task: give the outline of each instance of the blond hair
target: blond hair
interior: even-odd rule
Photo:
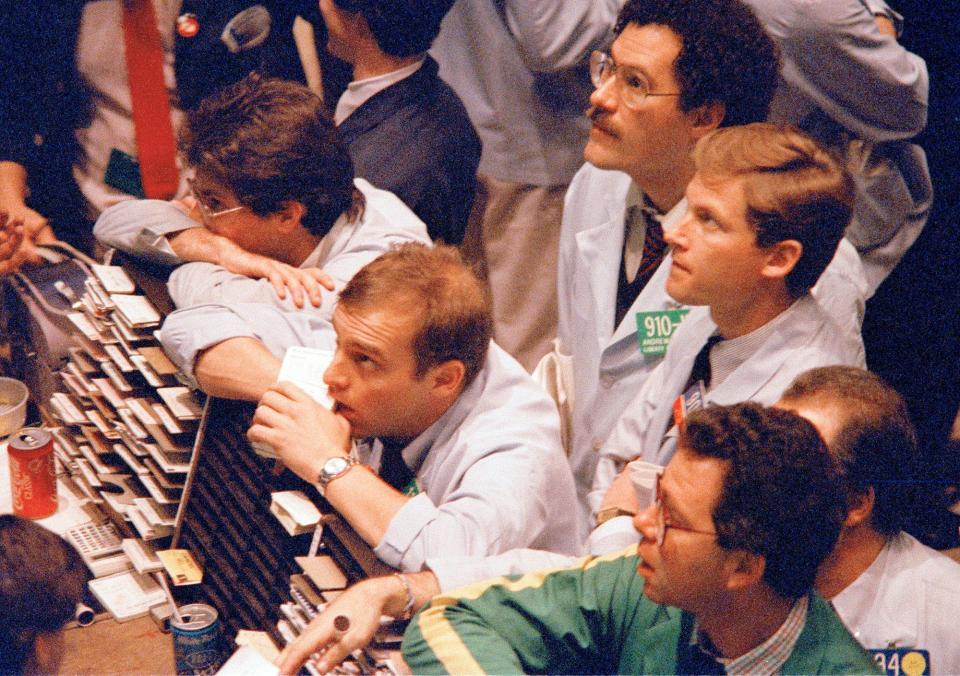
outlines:
[[[801,257],[786,279],[788,291],[797,298],[814,285],[832,258],[852,214],[855,190],[851,175],[834,155],[806,134],[791,126],[766,123],[755,123],[743,126],[717,129],[700,140],[693,153],[696,169],[702,181],[709,185],[731,178],[743,178],[748,222],[755,231],[759,247],[768,247],[785,240],[797,240],[802,246]]]

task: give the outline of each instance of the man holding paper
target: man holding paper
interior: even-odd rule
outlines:
[[[198,353],[197,374],[222,374],[227,388],[260,372],[262,380],[246,392],[263,392],[249,435],[250,441],[269,444],[292,472],[313,483],[385,563],[404,570],[420,570],[427,558],[443,555],[485,556],[519,547],[534,547],[567,554],[578,552],[582,539],[577,524],[573,480],[560,444],[558,415],[554,404],[517,362],[491,341],[490,301],[482,285],[454,248],[408,244],[391,251],[361,269],[341,291],[331,324],[336,333],[336,352],[323,377],[335,406],[331,412],[290,382],[274,383],[284,349],[295,344],[329,348],[329,324],[309,313],[287,313],[270,306],[203,306],[171,314],[163,330],[164,344],[192,342],[177,358],[191,363]],[[216,330],[226,329],[238,337],[207,346],[189,330],[201,315]]]

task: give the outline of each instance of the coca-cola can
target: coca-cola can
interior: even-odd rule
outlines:
[[[51,434],[40,428],[29,427],[22,429],[12,436],[8,444],[8,451],[13,509],[14,513],[27,519],[40,519],[56,513],[58,505],[56,471]]]

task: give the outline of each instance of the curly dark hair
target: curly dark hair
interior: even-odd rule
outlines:
[[[54,533],[27,519],[8,514],[0,516],[0,635],[0,673],[21,673],[34,650],[34,642],[38,635],[57,633],[74,614],[77,605],[81,599],[88,575],[87,568],[74,548]]]
[[[380,49],[387,54],[398,57],[414,56],[428,50],[439,32],[441,22],[453,4],[454,0],[332,0],[341,9],[348,12],[362,14]]]
[[[812,588],[818,566],[835,546],[846,511],[843,491],[837,466],[813,425],[796,414],[751,402],[727,406],[712,406],[691,414],[679,439],[679,446],[697,455],[727,461],[728,465],[719,499],[713,513],[718,545],[727,550],[744,550],[765,557],[764,579],[767,585],[782,597],[796,600]]]
[[[740,0],[629,0],[620,11],[615,28],[617,36],[629,25],[663,25],[674,31],[682,41],[681,50],[674,65],[676,78],[680,86],[679,107],[686,112],[717,101],[726,107],[722,126],[738,125],[765,120],[777,85],[780,66],[780,50],[764,29],[752,9]]]
[[[839,462],[850,501],[874,488],[874,504],[870,519],[871,527],[888,538],[900,532],[910,511],[912,495],[911,479],[916,476],[916,465],[918,461],[917,438],[904,399],[878,376],[863,369],[847,366],[832,366],[812,369],[798,376],[780,398],[784,404],[811,403],[835,412],[832,417],[841,423],[827,446]]]
[[[315,236],[324,236],[343,213],[355,219],[363,212],[364,197],[354,186],[354,168],[349,153],[324,109],[322,100],[305,86],[294,82],[251,74],[244,79],[223,89],[203,100],[197,109],[189,112],[180,137],[180,149],[189,165],[205,172],[231,190],[241,202],[260,217],[280,211],[286,201],[298,201],[307,209],[301,223]]]
[[[446,245],[431,247],[417,243],[400,244],[359,270],[340,292],[338,303],[342,308],[364,310],[391,307],[419,315],[422,323],[412,343],[417,362],[416,376],[423,376],[429,368],[450,360],[460,360],[465,366],[464,388],[470,384],[484,365],[492,334],[492,318],[489,294],[472,269],[468,266],[457,248]]]

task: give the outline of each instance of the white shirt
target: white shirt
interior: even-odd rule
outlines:
[[[960,632],[957,621],[960,610],[960,564],[921,543],[905,532],[901,532],[887,543],[872,564],[850,585],[831,600],[838,615],[853,635],[867,650],[877,650],[889,647],[909,647],[929,650],[932,674],[960,674]]]
[[[417,71],[423,64],[425,59],[421,58],[417,61],[400,69],[384,74],[361,80],[350,82],[338,101],[334,115],[334,122],[338,126],[351,115],[354,111],[379,92],[408,77]]]
[[[559,419],[554,403],[515,360],[492,342],[483,370],[445,414],[402,451],[404,461],[415,473],[422,492],[406,503],[394,517],[374,553],[389,565],[408,571],[419,571],[430,557],[459,556],[487,556],[520,547],[530,547],[562,554],[579,552],[582,541],[574,505],[576,499],[572,476],[560,444]],[[378,441],[359,455],[378,467],[382,445]]]

